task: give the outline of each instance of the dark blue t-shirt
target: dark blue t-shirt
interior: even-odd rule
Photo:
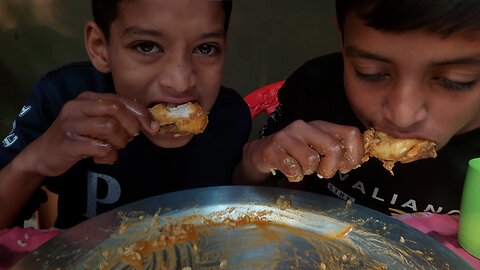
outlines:
[[[251,128],[251,120],[249,108],[238,93],[231,89],[222,87],[215,103],[209,114],[209,123],[203,134],[195,136],[185,147],[168,149],[155,146],[143,135],[136,136],[124,149],[119,150],[118,160],[112,165],[99,165],[88,159],[79,162],[64,174],[58,177],[46,178],[44,182],[49,189],[59,195],[58,208],[58,216],[55,227],[67,228],[89,218],[127,203],[162,193],[190,188],[229,184],[235,165],[240,161],[243,145],[248,139]],[[59,113],[66,102],[75,98],[82,92],[88,90],[103,93],[115,93],[111,75],[98,72],[89,62],[71,64],[49,73],[35,84],[33,91],[15,121],[13,130],[3,141],[3,145],[0,149],[0,167],[4,167],[23,149],[47,130]],[[23,224],[23,219],[28,219],[38,207],[39,203],[45,200],[45,193],[39,189],[17,218],[17,224]]]

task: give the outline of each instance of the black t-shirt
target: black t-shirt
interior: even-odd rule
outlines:
[[[320,179],[314,175],[308,176],[299,183],[288,183],[289,187],[305,189],[309,191],[335,196],[352,201],[391,215],[423,211],[439,213],[457,214],[459,210],[464,179],[469,159],[480,156],[480,128],[454,137],[441,149],[436,159],[426,159],[406,164],[396,163],[394,169],[394,176],[384,169],[380,161],[374,158],[365,163],[361,167],[344,174],[337,173],[332,179]],[[336,53],[310,60],[292,74],[279,91],[279,100],[280,104],[277,109],[269,118],[261,135],[268,135],[284,127],[293,121],[299,119],[306,121],[321,120],[357,127],[363,132],[365,128],[354,114],[346,96],[343,84],[343,64],[341,54]]]
[[[161,148],[154,145],[143,135],[136,136],[124,149],[119,150],[118,160],[112,165],[99,165],[88,159],[79,162],[64,174],[58,177],[46,178],[44,182],[49,189],[59,194],[58,209],[58,216],[55,227],[67,228],[86,219],[127,203],[158,194],[182,189],[229,184],[235,165],[240,161],[243,144],[248,140],[251,127],[251,120],[249,108],[240,95],[233,90],[222,87],[215,103],[209,114],[209,123],[203,133],[196,136],[184,147],[169,149]],[[24,148],[48,129],[59,113],[64,104],[86,90],[99,92],[114,93],[113,81],[110,74],[98,73],[90,63],[74,63],[51,72],[37,82],[30,97],[23,107],[14,124],[13,130],[3,141],[3,145],[0,149],[0,168],[8,163]],[[17,218],[17,224],[23,224],[23,219],[28,219],[38,207],[39,203],[45,200],[45,193],[39,189]]]

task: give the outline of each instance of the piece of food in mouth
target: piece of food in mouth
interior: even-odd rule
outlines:
[[[435,142],[429,140],[419,139],[402,139],[393,137],[381,131],[371,128],[363,133],[364,147],[365,153],[361,163],[368,161],[370,157],[374,157],[383,162],[383,166],[394,176],[393,169],[395,162],[408,163],[421,159],[434,158],[438,155],[435,150],[436,144]]]
[[[175,105],[160,103],[150,108],[149,109],[155,120],[161,124],[158,133],[162,134],[169,133],[173,133],[177,135],[198,134],[202,133],[208,123],[208,116],[207,114],[198,103],[190,102],[183,104]]]

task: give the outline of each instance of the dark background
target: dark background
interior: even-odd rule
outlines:
[[[269,83],[284,79],[305,61],[315,56],[338,50],[338,43],[333,21],[334,15],[334,0],[313,1],[309,0],[234,0],[228,44],[229,48],[225,70],[224,85],[237,89],[243,97],[251,91]],[[20,110],[35,80],[50,70],[66,63],[87,59],[83,44],[83,25],[91,16],[90,1],[64,0],[0,0],[0,140],[10,132],[13,120]],[[266,117],[261,115],[254,122],[252,136],[254,138]]]

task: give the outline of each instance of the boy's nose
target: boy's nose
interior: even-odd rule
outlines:
[[[169,56],[162,64],[161,70],[164,72],[160,72],[158,76],[161,87],[163,87],[179,92],[184,92],[194,87],[196,80],[195,73],[194,73],[192,60],[188,55],[178,54]]]
[[[428,111],[427,108],[426,88],[414,83],[404,82],[406,83],[400,83],[393,88],[389,93],[383,106],[382,110],[384,117],[394,125],[402,129],[407,129],[426,119]]]

